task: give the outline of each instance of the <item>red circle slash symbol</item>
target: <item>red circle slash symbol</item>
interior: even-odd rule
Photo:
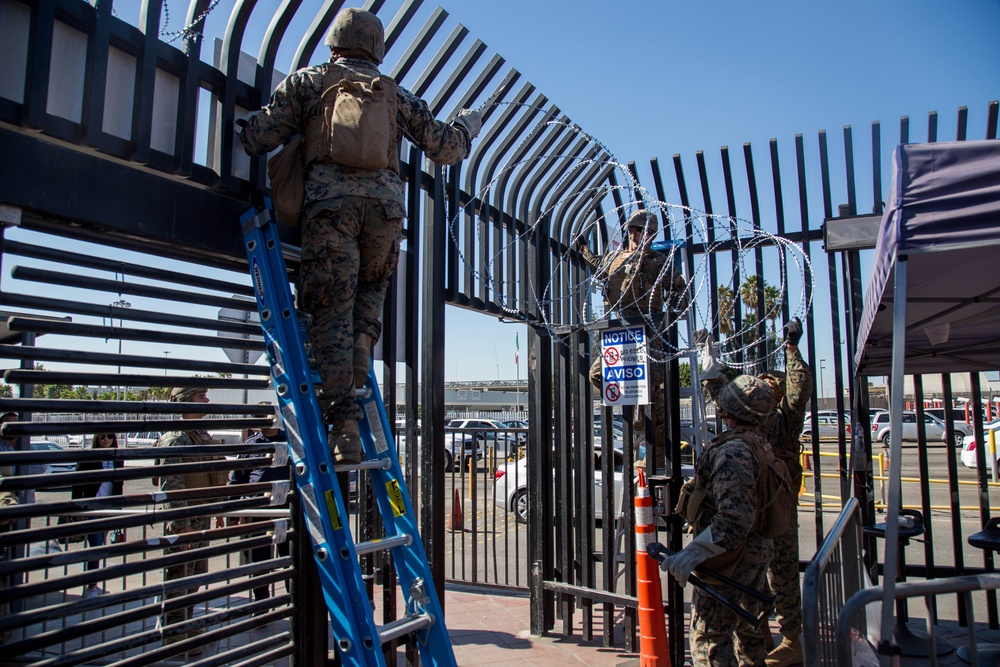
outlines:
[[[618,363],[620,359],[620,354],[618,348],[610,348],[605,351],[604,356],[605,363],[608,365],[614,365]]]
[[[605,395],[608,401],[613,402],[617,402],[621,397],[621,391],[619,385],[615,383],[612,383],[607,386],[605,390]]]

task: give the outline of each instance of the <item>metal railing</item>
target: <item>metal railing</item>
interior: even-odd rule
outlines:
[[[980,593],[985,596],[989,592],[1000,588],[1000,574],[985,574],[981,575],[953,577],[919,582],[896,582],[894,589],[894,597],[896,601],[923,596],[928,609],[933,607],[935,598],[949,594],[959,594],[968,619],[966,629],[968,644],[960,652],[960,658],[976,667],[980,665],[980,652],[972,600],[972,593]],[[836,657],[837,662],[824,664],[852,665],[852,645],[862,636],[858,630],[867,605],[882,600],[883,589],[880,585],[855,592],[846,602],[837,620],[835,629]],[[926,625],[928,653],[932,664],[936,664],[936,656],[948,650],[941,648],[934,623],[928,617]],[[888,664],[890,656],[881,656],[882,664]],[[809,660],[806,664],[815,664]],[[996,664],[992,660],[987,664]]]
[[[862,532],[860,505],[856,499],[850,498],[846,504],[805,572],[802,593],[804,648],[807,665],[826,665],[851,664],[837,662],[834,629],[838,613],[846,600],[864,587],[863,568],[859,558]]]

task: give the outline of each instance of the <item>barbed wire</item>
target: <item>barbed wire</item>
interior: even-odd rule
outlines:
[[[683,274],[686,261],[682,249],[689,244],[699,245],[699,259],[685,277],[684,295],[671,326],[647,326],[651,340],[648,350],[651,361],[661,363],[695,353],[686,333],[672,346],[670,328],[689,322],[689,332],[700,328],[726,332],[720,350],[724,364],[742,370],[783,355],[783,346],[776,344],[776,323],[787,300],[790,318],[804,318],[810,309],[813,279],[809,258],[795,242],[765,231],[742,219],[709,213],[659,200],[640,184],[626,164],[617,161],[606,146],[574,124],[556,118],[552,112],[524,103],[494,101],[499,89],[478,108],[511,104],[543,115],[509,154],[518,157],[537,134],[557,125],[585,138],[588,157],[555,153],[511,159],[499,167],[477,194],[448,223],[449,234],[467,276],[491,294],[505,316],[545,330],[556,340],[565,340],[569,334],[595,330],[601,321],[616,313],[640,311],[646,323],[662,322],[664,314],[655,309],[662,302],[653,292],[671,284],[675,269]],[[567,189],[565,196],[550,202],[519,233],[512,224],[506,226],[506,235],[492,247],[481,237],[492,227],[484,224],[459,225],[461,218],[488,219],[490,195],[541,161],[571,162],[548,191],[556,192],[579,176],[580,170],[592,167],[621,175],[622,185],[602,184]],[[560,207],[567,208],[586,199],[602,200],[616,193],[621,202],[554,241],[563,248],[544,284],[535,284],[535,276],[526,273],[527,285],[522,285],[520,276],[510,281],[503,278],[503,262],[522,244]],[[641,207],[659,218],[673,243],[657,252],[644,247],[638,253],[662,252],[663,262],[649,289],[640,294],[628,289],[630,302],[624,303],[626,289],[618,300],[610,300],[606,287],[610,264],[627,245],[627,232],[620,223]],[[601,226],[612,230],[612,237],[589,277],[573,285],[563,285],[557,277],[573,275],[565,268],[581,266],[578,248]],[[710,256],[726,250],[733,254],[732,286],[720,281],[720,286],[731,288],[733,304],[721,304],[719,288],[712,294]],[[767,248],[770,274],[777,273],[777,280],[735,284],[737,276],[757,276],[755,252]],[[737,328],[732,315],[738,300],[748,307]],[[602,290],[606,303],[602,311],[594,306],[592,294]],[[756,314],[758,289],[765,292],[764,313]],[[463,248],[480,249],[472,253],[492,252],[492,256],[467,257]],[[462,244],[462,229],[476,236]],[[742,292],[749,283],[753,288],[750,300]],[[643,238],[651,237],[648,217]],[[764,360],[756,351],[766,349]]]
[[[168,43],[173,42],[182,37],[192,34],[201,35],[200,25],[219,4],[222,0],[212,0],[209,6],[190,23],[179,30],[171,32],[166,31],[170,20],[169,7],[167,2],[163,2],[163,18],[158,35],[163,40]]]

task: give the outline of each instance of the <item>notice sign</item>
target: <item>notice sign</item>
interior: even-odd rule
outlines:
[[[623,405],[640,405],[649,403],[647,339],[643,326],[604,330],[601,335],[602,372],[603,382],[603,403],[608,406]]]

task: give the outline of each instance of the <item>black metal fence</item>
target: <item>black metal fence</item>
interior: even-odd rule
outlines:
[[[749,145],[644,165],[615,163],[549,100],[459,25],[448,32],[448,13],[414,0],[387,17],[387,70],[445,118],[463,107],[482,106],[486,123],[469,159],[456,169],[427,168],[419,150],[403,142],[401,166],[409,203],[401,261],[384,316],[386,404],[406,404],[401,449],[435,577],[532,589],[532,630],[570,629],[579,613],[591,633],[595,603],[601,605],[607,642],[634,592],[631,537],[631,484],[590,492],[595,477],[631,479],[633,457],[596,456],[616,448],[612,436],[596,444],[591,429],[594,396],[586,377],[593,347],[587,272],[574,248],[584,236],[605,249],[619,236],[627,207],[644,205],[661,215],[664,240],[685,241],[674,260],[703,286],[682,323],[670,327],[670,440],[680,442],[678,359],[687,345],[683,324],[707,323],[720,334],[724,287],[734,292],[730,323],[764,353],[768,328],[798,312],[787,294],[769,309],[762,289],[789,252],[808,259],[813,271],[798,285],[806,323],[805,356],[814,368],[831,356],[823,405],[841,416],[834,439],[824,442],[812,422],[810,493],[802,500],[814,538],[803,543],[803,558],[815,549],[845,497],[858,496],[865,526],[875,522],[878,506],[867,383],[849,373],[862,297],[866,251],[820,252],[824,221],[881,214],[887,147],[899,141],[939,141],[938,113],[928,115],[926,135],[916,136],[905,117],[891,139],[873,122],[869,141],[856,141],[853,129],[770,142],[762,154]],[[4,378],[20,392],[3,404],[20,415],[8,432],[22,437],[64,433],[31,414],[134,410],[134,404],[109,399],[84,406],[35,398],[42,386],[170,387],[183,377],[212,387],[253,390],[266,387],[264,366],[205,359],[205,349],[258,350],[253,322],[214,317],[214,311],[247,312],[250,289],[236,223],[247,194],[267,184],[262,162],[242,157],[228,129],[234,118],[268,99],[280,49],[299,3],[285,3],[272,18],[250,81],[238,75],[244,34],[256,4],[238,3],[219,30],[220,58],[210,63],[200,16],[215,6],[207,0],[190,2],[179,47],[157,35],[164,3],[147,0],[133,24],[115,14],[110,3],[2,0],[3,34],[13,46],[0,80],[0,138],[12,159],[0,164],[0,214],[7,225],[0,256],[5,272],[0,302],[14,314],[0,355],[17,363]],[[529,322],[529,429],[525,469],[526,525],[495,503],[498,446],[473,465],[435,471],[424,452],[450,447],[444,427],[444,310],[447,304]],[[913,453],[919,475],[903,500],[946,522],[928,530],[923,557],[907,562],[906,575],[927,576],[974,571],[961,536],[991,513],[987,472],[961,468],[954,444],[937,452],[945,478],[936,484],[925,433]],[[157,401],[145,401],[143,423],[79,421],[77,433],[152,431],[177,425]],[[343,2],[324,3],[295,49],[289,71],[318,58],[323,31]],[[260,411],[236,403],[213,407],[212,428],[240,429],[262,424]],[[938,488],[954,494],[974,493],[976,501],[944,509],[933,499]],[[998,104],[986,108],[983,137],[996,139]],[[970,135],[968,109],[957,110],[954,140]],[[660,488],[659,504],[673,506],[677,474]],[[635,647],[635,617],[625,613],[626,643]],[[294,280],[296,232],[285,229]],[[119,352],[76,341],[122,341]],[[680,526],[670,519],[667,540],[677,547]],[[35,503],[31,520],[46,520],[47,503]],[[626,409],[623,442],[633,442],[630,412]],[[671,586],[667,599],[680,610],[682,590]],[[742,229],[758,235],[754,245],[740,246]],[[191,262],[180,268],[161,263],[160,257]],[[990,571],[992,555],[974,555]],[[944,404],[956,398],[945,380]],[[59,371],[40,371],[37,363],[58,365]],[[982,398],[973,377],[970,400]],[[296,651],[313,647],[288,637]],[[740,293],[751,276],[759,288]]]

